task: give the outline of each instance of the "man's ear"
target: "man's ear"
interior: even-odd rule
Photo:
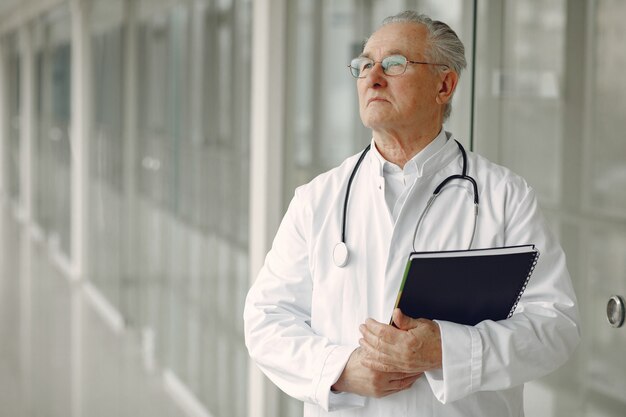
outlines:
[[[438,104],[444,104],[449,103],[455,90],[458,83],[458,74],[451,70],[447,70],[442,73],[442,77],[437,96],[436,100]]]

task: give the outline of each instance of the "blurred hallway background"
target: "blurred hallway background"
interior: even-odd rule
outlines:
[[[158,375],[145,369],[142,351],[135,332],[116,332],[102,320],[81,284],[69,282],[50,259],[44,243],[25,232],[6,209],[2,209],[0,220],[0,234],[2,251],[0,257],[0,383],[0,416],[139,416],[181,416],[186,415],[168,395]]]
[[[453,103],[452,117],[446,125],[469,148],[522,174],[536,190],[544,211],[563,244],[583,315],[583,341],[573,360],[553,375],[526,385],[526,415],[554,417],[623,417],[626,413],[626,327],[612,328],[606,320],[606,302],[612,294],[626,295],[626,83],[623,73],[626,62],[626,2],[617,0],[0,0],[0,417],[188,416],[193,417],[300,417],[303,405],[281,393],[249,363],[243,340],[242,303],[295,188],[359,150],[371,140],[359,120],[354,82],[346,67],[384,17],[412,8],[449,23],[464,42],[469,65]]]

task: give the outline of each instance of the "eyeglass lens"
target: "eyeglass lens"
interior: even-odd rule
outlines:
[[[380,62],[384,73],[387,75],[400,75],[405,72],[407,64],[407,59],[401,55],[393,55],[386,57]],[[353,76],[359,78],[366,77],[370,70],[376,62],[370,58],[360,57],[352,60],[350,65],[350,69]]]

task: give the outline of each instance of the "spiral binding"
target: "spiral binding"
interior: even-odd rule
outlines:
[[[524,292],[526,288],[530,278],[537,264],[540,253],[538,250],[536,250],[527,276],[521,289],[518,294],[517,298],[510,311],[507,318],[511,318]]]

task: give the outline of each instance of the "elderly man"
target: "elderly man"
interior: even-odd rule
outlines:
[[[465,65],[464,47],[454,32],[446,25],[410,11],[391,17],[368,39],[360,56],[351,61],[350,69],[357,82],[361,120],[372,132],[371,147],[297,189],[264,265],[248,295],[244,313],[246,342],[251,356],[270,379],[288,394],[305,402],[305,416],[407,416],[523,416],[523,383],[551,372],[565,362],[579,341],[578,312],[562,249],[548,229],[538,208],[534,192],[521,177],[462,148],[443,127],[460,74]],[[511,246],[535,243],[541,254],[532,277],[512,317],[501,321],[484,320],[473,327],[445,321],[408,318],[393,306],[410,251],[433,251]],[[432,191],[446,178],[466,172],[475,179],[481,204],[475,216],[472,182],[457,180],[447,182],[436,200],[426,209]],[[396,326],[387,325],[392,314]]]

